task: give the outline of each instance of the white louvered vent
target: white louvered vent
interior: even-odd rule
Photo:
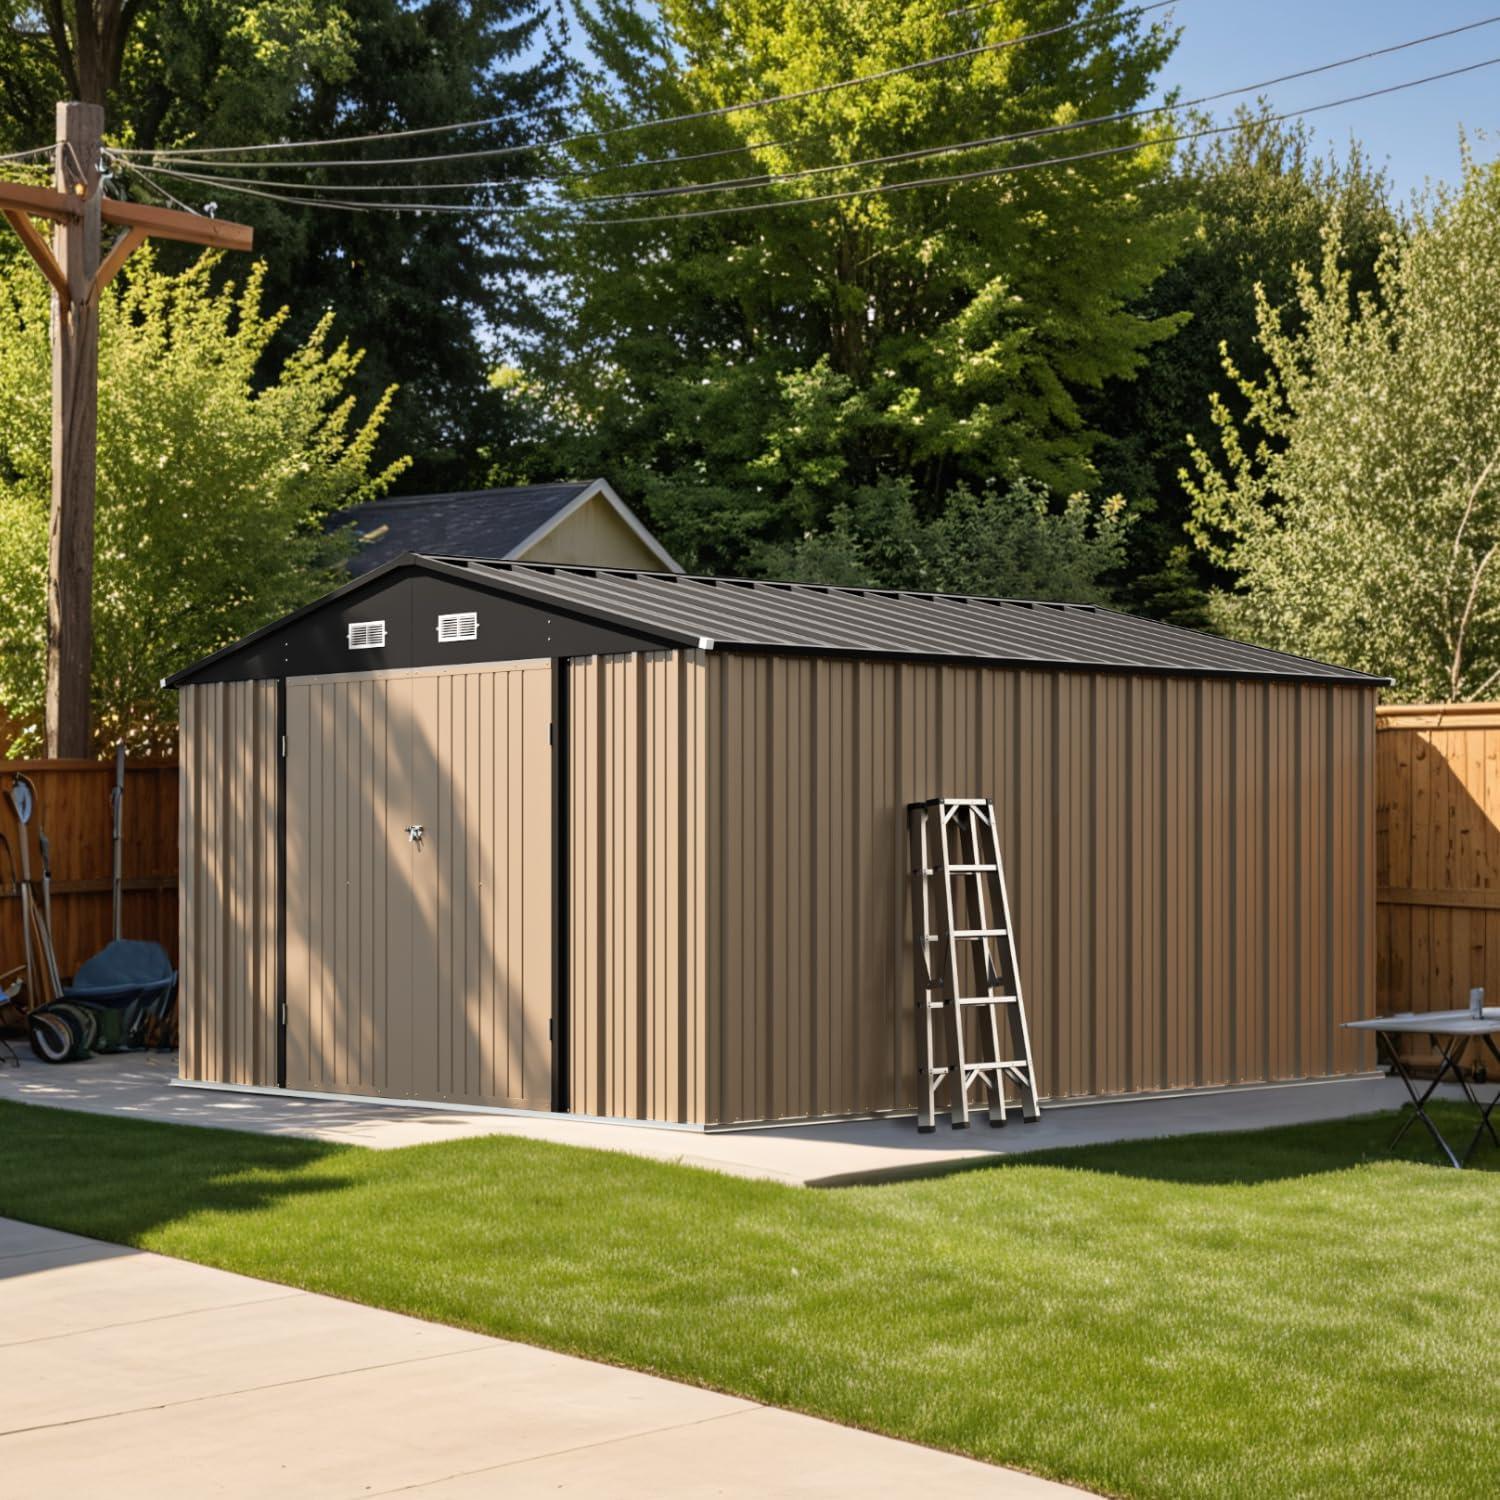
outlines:
[[[470,640],[476,639],[478,632],[478,621],[476,612],[442,613],[437,618],[437,635],[439,642]]]
[[[348,649],[353,650],[382,648],[386,643],[386,623],[383,619],[370,621],[353,621],[348,624]]]

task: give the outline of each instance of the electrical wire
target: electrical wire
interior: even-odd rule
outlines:
[[[754,141],[695,153],[683,153],[531,176],[486,179],[462,182],[433,182],[414,184],[338,184],[338,190],[351,192],[382,191],[412,191],[488,187],[508,187],[525,184],[554,184],[605,175],[614,172],[705,161],[757,151],[791,147],[827,139],[822,133],[802,136]],[[244,172],[259,171],[273,163],[223,163],[173,158],[172,170],[201,167],[204,173],[220,173],[231,170]],[[306,190],[335,185],[309,182],[284,182],[257,177],[245,179],[204,176],[192,180],[236,182],[246,180],[265,186],[278,186]],[[294,162],[282,165],[312,168],[316,163]],[[454,159],[490,153],[459,153]],[[168,170],[153,161],[153,170]],[[121,159],[135,160],[117,151]]]
[[[1147,147],[1179,144],[1267,124],[1278,123],[1393,94],[1500,65],[1500,55],[1476,63],[1311,106],[1224,125],[1205,127],[1172,135],[1032,162],[1017,163],[930,178],[906,180],[822,195],[764,200],[753,204],[691,210],[665,215],[602,218],[582,221],[600,225],[648,224],[717,216],[739,212],[755,212],[792,206],[809,206],[920,188],[967,184],[1029,170],[1065,166],[1139,151]]]
[[[520,144],[471,153],[451,153],[437,156],[355,160],[318,161],[294,160],[302,166],[415,164],[475,155],[501,156],[548,150],[585,141],[601,140],[649,128],[700,122],[751,110],[817,97],[850,87],[879,82],[932,67],[1001,51],[1084,27],[1131,18],[1179,4],[1181,0],[1154,0],[1150,3],[1107,15],[1089,15],[1016,37],[986,43],[875,72],[781,94],[679,115],[634,122],[594,131],[575,132],[543,142]],[[515,123],[517,116],[493,116],[480,119],[433,126],[347,136],[236,146],[167,149],[151,152],[129,151],[128,156],[150,156],[158,166],[162,159],[199,158],[275,150],[289,150],[328,145],[346,145],[408,138]],[[287,165],[273,160],[261,165]]]
[[[1500,23],[1499,15],[1254,83],[1170,104],[1153,105],[945,145],[928,146],[851,161],[705,183],[682,184],[588,197],[583,207],[676,197],[706,195],[805,180],[826,175],[955,155],[1196,108],[1319,75]],[[506,181],[490,179],[444,184],[330,184],[258,179],[255,186],[266,189],[287,189],[304,193],[429,192],[440,190],[498,190],[538,182],[557,182],[558,178],[521,179]],[[201,185],[233,190],[241,181],[157,166],[153,170]],[[524,212],[534,204],[505,204],[482,210],[488,212]],[[411,202],[410,208],[429,206]]]
[[[693,209],[655,215],[589,217],[571,208],[563,217],[574,224],[590,227],[661,225],[696,219],[828,204],[917,189],[964,185],[1023,172],[1075,165],[1162,146],[1185,143],[1302,117],[1395,94],[1500,65],[1500,55],[1485,60],[1309,106],[1244,121],[1201,127],[1145,141],[1135,141],[1061,156],[1007,164],[964,172],[876,184],[823,194],[765,199],[752,203]],[[225,190],[318,208],[361,213],[394,211],[487,217],[496,212],[517,212],[513,205],[489,208],[458,204],[364,203],[294,198],[235,185]],[[125,161],[124,169],[140,174],[140,169]]]
[[[116,163],[124,166],[129,171],[141,178],[158,193],[165,198],[175,207],[196,217],[205,216],[202,210],[193,208],[186,204],[163,185],[155,180],[153,175],[136,166],[123,163]],[[113,161],[115,153],[107,152]]]

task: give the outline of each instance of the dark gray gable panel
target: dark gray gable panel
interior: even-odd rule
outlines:
[[[412,567],[384,573],[364,587],[357,586],[334,595],[174,679],[177,685],[522,660],[660,649],[670,643],[502,596],[491,589],[440,576]],[[473,611],[478,617],[478,634],[473,640],[438,641],[438,615]],[[384,621],[386,644],[380,648],[350,650],[348,644],[349,624]]]

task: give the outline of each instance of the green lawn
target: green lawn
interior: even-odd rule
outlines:
[[[1129,1496],[1494,1494],[1500,1407],[1489,1342],[1500,1307],[1500,1177],[1387,1156],[1390,1118],[1070,1151],[903,1184],[829,1191],[797,1190],[609,1154],[496,1138],[380,1152],[0,1104],[0,1213],[715,1387]]]

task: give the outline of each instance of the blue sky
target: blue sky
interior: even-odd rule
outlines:
[[[1414,38],[1500,13],[1500,5],[1479,1],[1417,5],[1379,0],[1180,0],[1175,13],[1183,38],[1161,81],[1191,98]],[[1323,112],[1309,118],[1320,138],[1343,150],[1352,134],[1363,140],[1373,161],[1387,166],[1397,194],[1403,198],[1429,178],[1454,180],[1459,172],[1458,134],[1461,124],[1475,139],[1476,154],[1488,160],[1500,154],[1500,66],[1375,100]],[[1500,56],[1500,23],[1473,32],[1267,91],[1278,109],[1302,107]],[[1215,106],[1216,113],[1228,114],[1235,100]]]

